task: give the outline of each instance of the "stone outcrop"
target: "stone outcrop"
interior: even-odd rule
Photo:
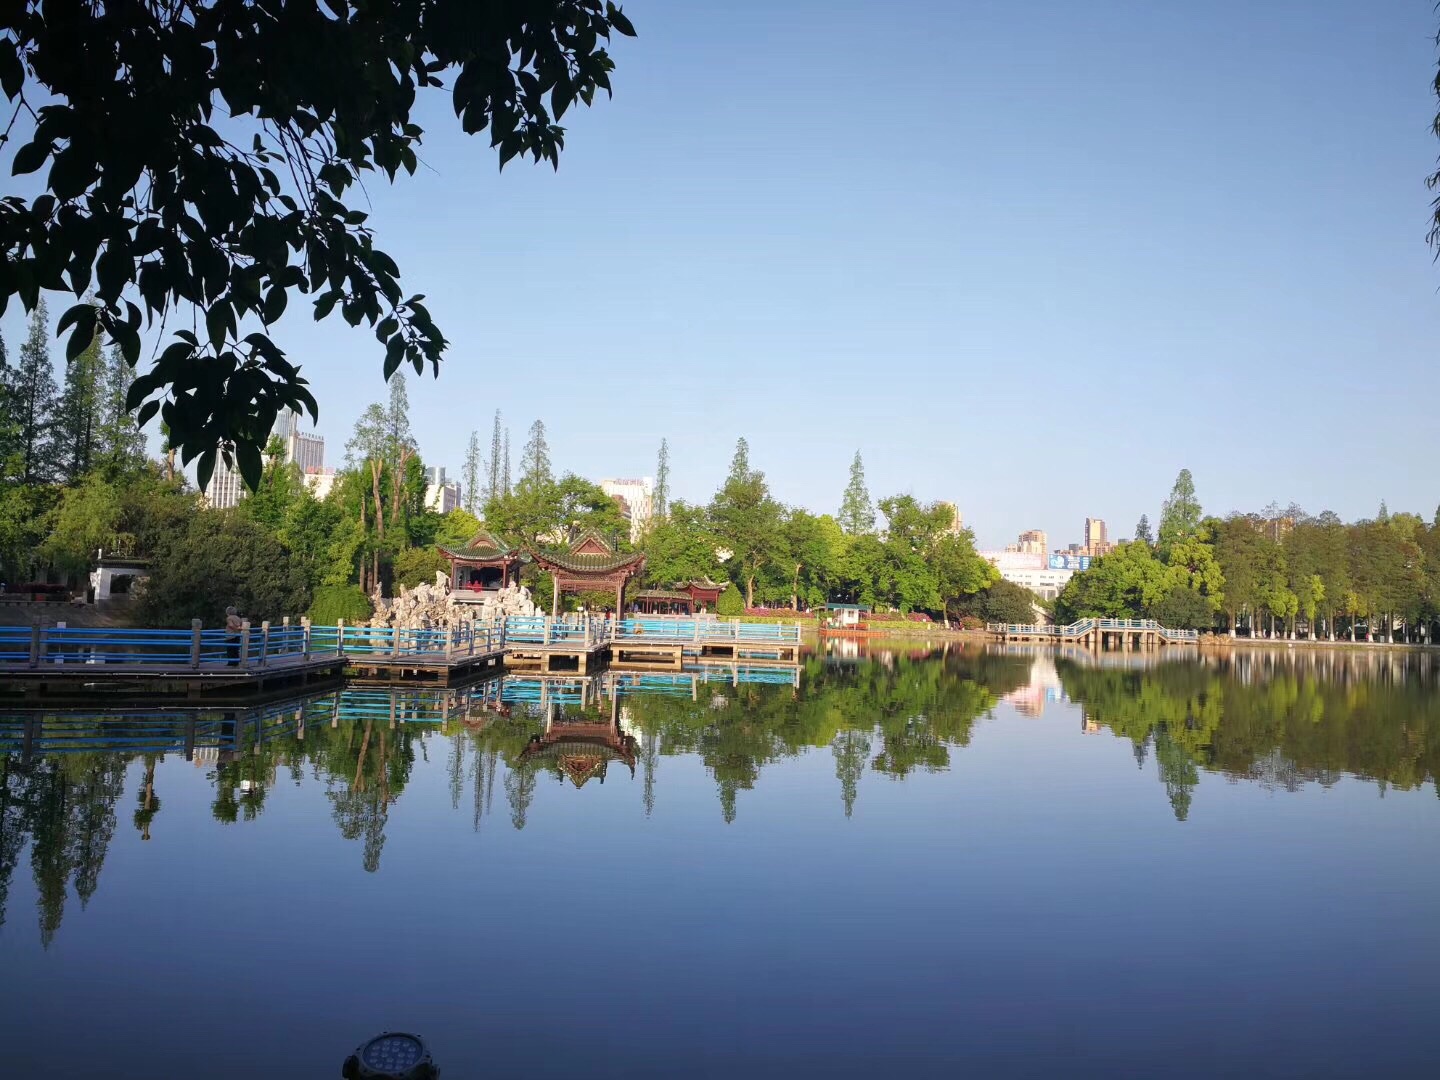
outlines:
[[[528,588],[523,586],[509,586],[500,590],[485,593],[480,601],[456,601],[451,599],[448,575],[437,571],[434,584],[423,583],[412,589],[402,589],[397,597],[386,599],[376,594],[372,599],[374,614],[368,624],[373,627],[397,627],[403,629],[444,629],[472,620],[488,624],[512,616],[527,616],[542,614],[535,604]]]

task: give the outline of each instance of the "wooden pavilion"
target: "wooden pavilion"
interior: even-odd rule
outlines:
[[[680,590],[646,589],[635,594],[634,601],[636,610],[642,614],[657,615],[691,615],[694,611],[694,603],[689,592]]]
[[[522,564],[528,557],[525,553],[489,531],[483,529],[462,547],[439,546],[438,551],[451,563],[451,590],[458,593],[492,591],[518,583]]]
[[[678,587],[689,595],[692,603],[692,610],[708,611],[713,612],[716,608],[720,594],[729,587],[729,582],[714,582],[706,578],[691,581]]]
[[[644,570],[645,558],[643,551],[626,554],[618,553],[599,536],[589,533],[565,551],[531,549],[529,553],[535,564],[551,574],[553,583],[552,616],[558,616],[561,593],[615,592],[617,617],[623,614],[625,585]]]

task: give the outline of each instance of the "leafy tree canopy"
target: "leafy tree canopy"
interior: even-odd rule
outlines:
[[[196,459],[200,487],[206,486],[219,453],[234,452],[248,485],[260,482],[263,444],[282,407],[319,412],[304,380],[269,335],[294,293],[311,295],[317,319],[338,311],[351,326],[367,323],[383,350],[386,378],[403,363],[436,369],[447,342],[418,295],[403,294],[396,262],[379,248],[365,212],[348,204],[365,173],[414,174],[422,131],[412,118],[421,90],[447,90],[464,133],[488,132],[501,165],[520,154],[558,166],[566,110],[610,90],[610,35],[634,35],[633,26],[611,0],[550,0],[542,4],[495,4],[461,0],[285,3],[280,0],[150,0],[97,4],[18,0],[0,8],[0,88],[12,105],[13,174],[44,174],[39,195],[5,198],[0,218],[0,311],[13,297],[33,311],[44,292],[94,293],[99,306],[78,302],[59,320],[70,360],[93,341],[98,323],[134,369],[141,357],[141,331],[189,306],[200,313],[201,332],[178,329],[151,369],[134,380],[127,399],[144,423],[158,411],[185,462]]]

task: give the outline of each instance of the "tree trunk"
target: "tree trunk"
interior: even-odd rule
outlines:
[[[377,537],[383,538],[384,532],[384,513],[382,497],[380,486],[381,464],[378,460],[372,458],[370,462],[372,479],[372,492],[375,505]]]
[[[753,596],[754,574],[747,575],[746,582],[746,607],[747,611],[753,607]]]
[[[799,610],[798,601],[798,579],[802,568],[802,564],[797,563],[795,567],[792,590],[792,609],[797,611]]]

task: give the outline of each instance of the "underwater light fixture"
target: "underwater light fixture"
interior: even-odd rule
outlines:
[[[440,1072],[423,1040],[418,1035],[402,1032],[384,1032],[361,1044],[345,1061],[342,1068],[342,1076],[348,1080],[435,1080]]]

